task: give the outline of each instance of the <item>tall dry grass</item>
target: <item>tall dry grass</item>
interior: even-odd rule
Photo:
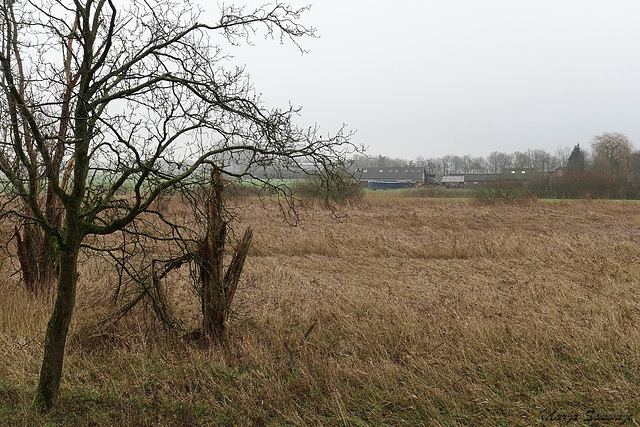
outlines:
[[[277,206],[242,199],[245,214],[240,227],[253,226],[255,238],[238,294],[238,316],[232,320],[230,350],[205,350],[157,324],[150,310],[140,307],[116,324],[100,330],[86,328],[113,309],[108,300],[117,279],[109,266],[96,259],[87,259],[80,274],[78,301],[66,359],[60,410],[50,418],[31,412],[29,402],[37,377],[48,306],[26,295],[6,273],[0,285],[0,399],[0,421],[16,424],[119,425],[562,425],[552,418],[580,418],[572,425],[591,425],[587,418],[595,413],[612,418],[640,417],[640,328],[640,204],[606,202],[539,203],[526,206],[481,206],[459,201],[373,197],[343,205],[332,213],[316,206],[302,212],[300,226],[285,225]],[[171,310],[183,319],[185,329],[198,327],[199,303],[184,271],[166,278]],[[304,338],[311,325],[316,327]]]

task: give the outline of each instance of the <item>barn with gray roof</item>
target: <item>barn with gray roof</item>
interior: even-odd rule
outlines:
[[[435,175],[427,174],[425,168],[413,166],[406,166],[402,167],[394,167],[390,168],[372,167],[363,168],[357,170],[354,176],[360,181],[361,186],[374,189],[412,188],[419,185],[428,184],[436,184]]]

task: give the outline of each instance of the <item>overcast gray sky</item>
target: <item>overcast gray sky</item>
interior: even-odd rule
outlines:
[[[640,148],[640,0],[440,0],[436,1],[412,0],[376,1],[354,0],[317,0],[302,21],[318,29],[320,38],[302,40],[302,46],[310,51],[302,57],[294,46],[262,42],[238,52],[235,59],[244,64],[267,104],[274,106],[291,104],[304,107],[299,125],[318,123],[325,133],[334,132],[344,123],[357,132],[354,142],[368,146],[368,154],[409,158],[442,156],[446,154],[484,156],[495,150],[509,152],[541,148],[553,152],[556,148],[581,143],[586,149],[594,135],[604,132],[622,132]],[[262,1],[238,0],[237,4],[260,5]],[[304,5],[310,2],[291,0],[292,5]]]

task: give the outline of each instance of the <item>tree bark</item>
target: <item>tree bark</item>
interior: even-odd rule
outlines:
[[[14,235],[16,239],[18,259],[23,280],[27,291],[36,295],[49,295],[55,286],[58,270],[58,258],[56,252],[56,248],[52,245],[43,231],[37,223],[28,221],[24,221],[20,229],[16,226]]]
[[[230,306],[233,300],[246,259],[248,254],[252,239],[252,230],[250,227],[246,229],[242,239],[236,248],[231,262],[225,274],[224,281],[224,291],[226,304],[224,316],[225,325],[229,316]]]
[[[212,176],[210,196],[207,207],[207,219],[208,225],[206,239],[200,250],[200,275],[202,287],[202,303],[203,319],[202,332],[210,341],[222,345],[226,345],[228,340],[226,325],[229,317],[231,304],[235,295],[241,273],[248,253],[252,238],[252,229],[248,228],[234,253],[230,264],[223,277],[224,265],[224,248],[226,237],[226,224],[223,217],[223,185],[220,172],[216,171]]]
[[[74,245],[71,249],[60,250],[60,270],[58,279],[56,300],[52,315],[47,325],[44,347],[44,353],[39,382],[34,399],[33,406],[43,411],[50,411],[54,409],[57,403],[62,372],[63,361],[67,335],[75,303],[77,276],[77,265],[79,245]]]
[[[207,208],[207,216],[208,226],[205,244],[203,250],[201,265],[202,299],[203,322],[202,329],[204,335],[216,343],[224,343],[226,339],[224,327],[224,309],[226,305],[224,292],[223,269],[224,246],[226,234],[226,226],[223,219],[223,205],[222,199],[223,185],[220,171],[212,172],[210,195]]]

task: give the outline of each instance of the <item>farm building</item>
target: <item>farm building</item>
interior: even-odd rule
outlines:
[[[411,188],[425,184],[436,184],[435,175],[427,174],[425,168],[412,166],[405,166],[403,167],[386,168],[374,167],[370,167],[356,170],[355,177],[359,180],[362,187],[373,189],[386,189]]]
[[[488,173],[454,174],[447,175],[442,178],[442,185],[448,188],[468,188],[485,185],[491,183],[499,181],[515,181],[521,183],[533,178],[537,177],[537,170],[530,168],[509,168],[507,169],[503,169],[501,173]]]
[[[553,170],[554,171],[549,172],[549,176],[552,178],[559,179],[563,177],[566,171],[567,170],[563,167],[559,167]]]
[[[529,179],[535,178],[537,175],[537,171],[532,168],[510,168],[506,169],[503,169],[499,179],[507,181],[514,181],[523,182]]]
[[[453,174],[442,177],[442,185],[448,188],[457,188],[479,186],[484,185],[488,183],[495,182],[500,180],[501,174],[481,173],[477,173],[473,174]]]

